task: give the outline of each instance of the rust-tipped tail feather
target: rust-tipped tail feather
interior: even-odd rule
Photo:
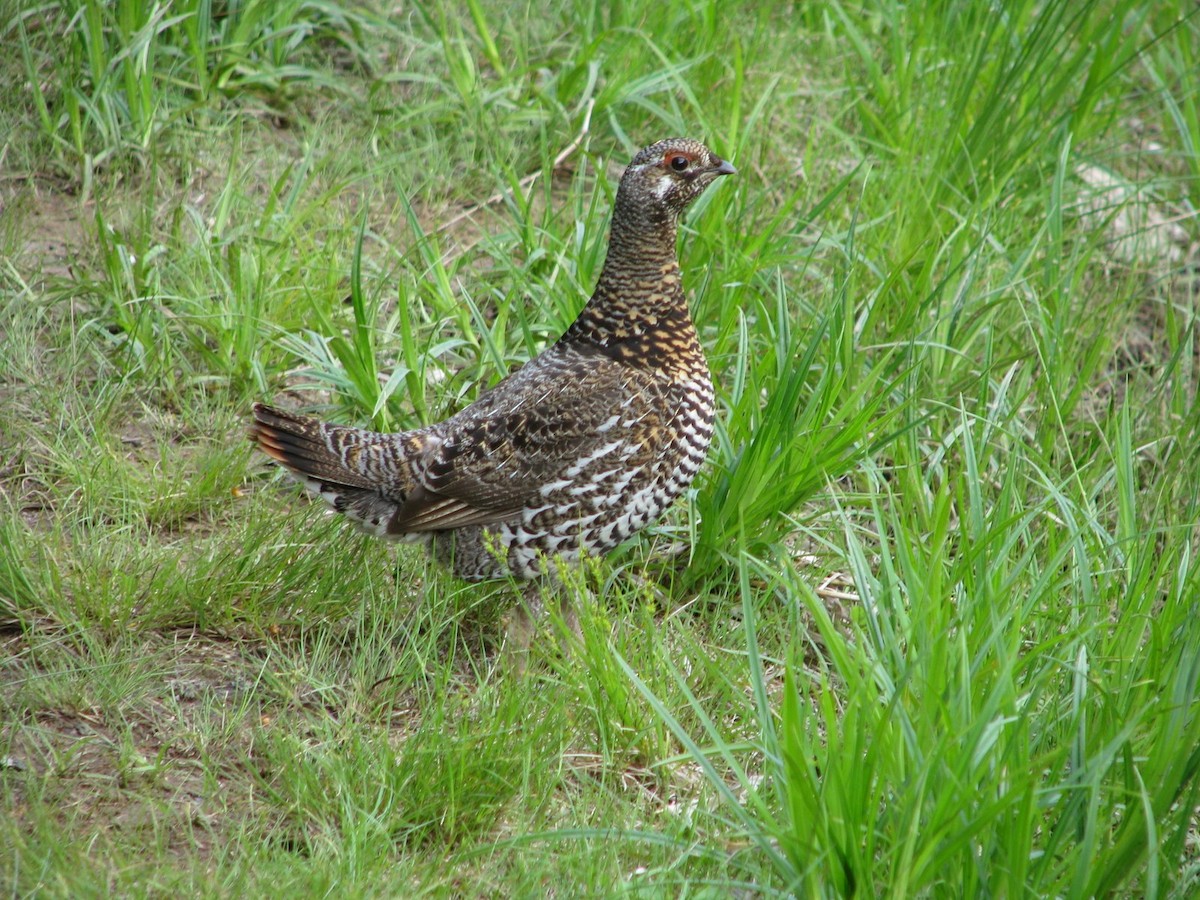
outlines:
[[[331,485],[363,489],[374,489],[371,481],[363,475],[350,469],[331,446],[331,439],[338,432],[352,431],[325,424],[315,419],[256,403],[253,407],[254,421],[250,427],[250,435],[262,451],[296,475],[316,479]]]
[[[326,502],[370,533],[383,536],[387,531],[387,524],[395,514],[403,495],[395,496],[369,472],[373,446],[380,436],[358,429],[328,424],[312,418],[257,403],[253,407],[254,419],[249,428],[250,437],[261,450],[303,483],[306,489]]]

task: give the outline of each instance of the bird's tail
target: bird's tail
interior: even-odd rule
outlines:
[[[249,433],[260,449],[304,484],[307,490],[324,500],[368,532],[381,536],[387,534],[387,525],[408,492],[401,480],[407,469],[395,449],[400,446],[393,435],[381,435],[356,428],[327,424],[316,419],[255,403]]]

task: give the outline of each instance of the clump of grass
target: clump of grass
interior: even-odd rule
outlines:
[[[382,26],[382,21],[364,12],[317,0],[292,0],[286,3],[234,3],[219,11],[207,0],[165,5],[134,0],[108,4],[86,0],[80,3],[50,4],[17,12],[6,30],[6,38],[19,46],[39,128],[60,163],[90,181],[95,171],[130,153],[146,153],[179,118],[204,113],[227,97],[253,93],[279,105],[303,89],[341,89],[341,81],[314,63],[314,45],[337,46],[353,64],[369,68],[370,62],[361,44],[365,28]]]

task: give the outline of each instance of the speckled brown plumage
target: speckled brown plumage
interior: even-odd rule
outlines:
[[[677,223],[682,212],[710,183],[734,168],[696,141],[672,138],[639,151],[621,179],[615,203],[607,258],[593,296],[560,340],[481,396],[475,403],[440,423],[401,434],[381,434],[326,423],[257,404],[251,434],[261,448],[314,492],[369,532],[394,539],[427,539],[433,554],[460,576],[473,581],[511,574],[525,580],[541,573],[548,554],[573,559],[581,552],[604,553],[655,519],[692,481],[705,458],[712,434],[713,391],[707,364],[687,309],[676,252]]]

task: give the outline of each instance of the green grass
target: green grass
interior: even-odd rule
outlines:
[[[1193,896],[1200,882],[1200,634],[1197,281],[1200,190],[1200,17],[1187,3],[1084,2],[790,4],[448,3],[389,9],[318,2],[0,3],[0,267],[0,880],[13,896],[300,893],[357,896]],[[701,137],[739,167],[689,215],[681,248],[686,282],[719,392],[718,438],[693,493],[647,534],[565,580],[583,610],[578,644],[552,616],[522,676],[502,661],[510,588],[460,584],[410,548],[371,542],[309,504],[243,440],[250,403],[280,395],[334,419],[400,430],[444,417],[553,339],[584,304],[602,262],[615,177],[637,147],[676,133]]]

